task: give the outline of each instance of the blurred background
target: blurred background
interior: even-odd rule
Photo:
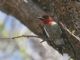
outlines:
[[[22,37],[14,39],[10,39],[11,37],[15,37],[23,35],[31,35],[36,36],[34,33],[29,30],[29,29],[19,22],[19,20],[14,17],[10,15],[5,14],[4,12],[0,11],[0,60],[68,60],[69,58],[69,56],[65,53],[63,56],[57,51],[48,45],[46,42],[40,43],[42,40],[42,39],[34,37],[28,37],[30,38],[24,37]]]

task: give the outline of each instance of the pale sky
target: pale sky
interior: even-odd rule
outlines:
[[[12,28],[14,27],[11,26],[13,22],[12,21],[12,19],[16,20],[14,22],[16,22],[16,27],[14,28],[18,29],[23,28],[24,29],[25,28],[20,22],[15,19],[17,18],[15,18],[11,16],[6,16],[8,15],[0,11],[0,24],[4,23],[5,20],[7,20],[5,23],[5,30],[9,30],[8,31]],[[22,60],[22,58],[19,51],[16,51],[10,56],[6,59],[4,57],[5,54],[4,53],[0,51],[0,60],[18,60]],[[3,59],[3,58],[4,58],[5,59]]]

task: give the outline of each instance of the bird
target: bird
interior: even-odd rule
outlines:
[[[47,40],[46,40],[48,44],[54,48],[57,47],[56,49],[62,54],[63,54],[63,50],[65,43],[63,38],[62,37],[63,34],[62,33],[61,29],[58,24],[51,16],[47,15],[44,15],[37,18],[40,20],[42,25],[40,25],[44,28],[42,28],[43,32],[47,38]]]

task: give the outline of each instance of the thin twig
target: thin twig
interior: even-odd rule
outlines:
[[[13,39],[25,37],[30,38],[28,37],[32,37],[41,38],[39,36],[27,35],[22,35],[20,36],[12,37],[8,38],[10,37],[6,38],[0,38],[1,39]]]
[[[68,32],[68,33],[79,41],[80,41],[80,38],[72,33],[66,26],[62,24],[62,22],[59,23],[62,25],[66,32]]]

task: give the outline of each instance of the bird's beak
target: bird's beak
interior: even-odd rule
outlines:
[[[44,18],[40,17],[36,17],[41,20]]]
[[[41,19],[43,17],[38,17],[36,18]]]

